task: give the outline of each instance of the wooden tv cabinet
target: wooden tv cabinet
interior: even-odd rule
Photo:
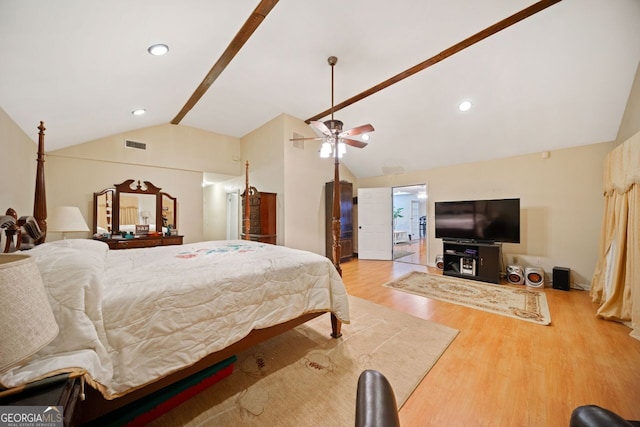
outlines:
[[[443,274],[446,275],[487,282],[500,284],[500,265],[501,245],[493,243],[479,243],[455,241],[449,241],[445,240],[443,243]]]

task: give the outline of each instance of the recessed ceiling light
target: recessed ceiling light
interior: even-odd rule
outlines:
[[[166,54],[169,50],[168,46],[165,44],[154,44],[148,48],[148,52],[152,55],[156,56],[160,56]]]
[[[468,111],[471,107],[472,105],[470,101],[462,101],[459,105],[458,107],[460,111]]]
[[[366,134],[362,134],[361,139],[364,141],[368,141],[370,137],[369,138],[369,134],[365,133]]]
[[[132,111],[132,114],[137,116],[142,115],[144,115],[146,113],[146,109],[137,109]]]

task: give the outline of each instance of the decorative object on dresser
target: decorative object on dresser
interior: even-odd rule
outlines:
[[[0,352],[0,373],[25,361],[32,355],[47,345],[57,336],[59,329],[51,309],[40,272],[32,257],[19,254],[0,254],[0,341],[2,345]]]
[[[257,191],[256,187],[248,186],[242,194],[242,213],[244,220],[244,229],[241,235],[244,240],[249,240],[272,244],[276,244],[277,235],[276,208],[277,194]],[[248,205],[250,215],[246,215]],[[249,162],[247,162],[246,167],[248,172]],[[247,217],[249,221],[247,229]]]
[[[340,217],[340,234],[341,256],[340,261],[343,262],[350,260],[353,255],[353,184],[346,181],[340,181]],[[333,261],[333,245],[332,222],[334,183],[332,181],[325,184],[325,216],[326,256]]]
[[[98,239],[107,243],[111,249],[124,249],[183,244],[183,236],[176,233],[176,199],[148,181],[141,182],[130,179],[94,194],[94,213],[93,226],[94,238]]]
[[[78,207],[72,206],[60,206],[55,208],[54,208],[50,216],[49,215],[48,228],[49,232],[58,232],[62,234],[62,238],[65,239],[66,233],[79,232],[85,232],[89,231],[87,224]]]

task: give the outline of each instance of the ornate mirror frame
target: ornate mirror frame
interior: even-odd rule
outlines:
[[[161,188],[156,186],[148,181],[144,181],[129,179],[119,184],[115,184],[114,188],[108,188],[94,194],[94,216],[93,231],[95,235],[98,231],[99,216],[102,214],[99,209],[101,201],[104,197],[106,207],[110,204],[108,202],[111,197],[111,205],[110,220],[111,228],[110,232],[116,234],[120,232],[120,217],[121,195],[126,194],[149,195],[155,197],[154,203],[155,211],[151,216],[157,231],[161,231],[163,226],[171,225],[172,228],[176,228],[176,217],[177,199],[167,193],[161,192]],[[109,217],[108,208],[105,216]]]

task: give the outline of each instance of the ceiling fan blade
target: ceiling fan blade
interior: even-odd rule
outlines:
[[[348,130],[343,132],[339,134],[340,137],[347,136],[353,136],[368,132],[371,132],[375,130],[373,126],[370,124],[366,124]]]
[[[363,148],[367,146],[369,144],[368,143],[360,141],[347,138],[341,138],[340,141],[343,142],[348,145],[359,148]]]
[[[322,122],[320,121],[311,121],[309,124],[324,135],[327,136],[332,136],[330,129]]]

